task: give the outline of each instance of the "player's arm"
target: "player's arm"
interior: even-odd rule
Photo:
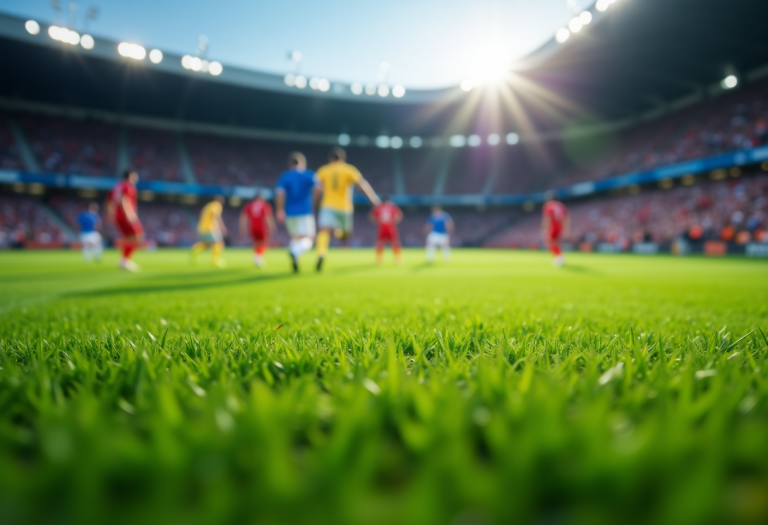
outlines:
[[[283,188],[279,187],[275,189],[275,200],[276,214],[277,222],[281,224],[285,223],[285,192]]]
[[[274,233],[276,230],[276,224],[271,209],[270,212],[265,216],[265,220],[267,224],[268,228],[271,233]]]
[[[565,237],[569,237],[571,233],[571,226],[570,215],[566,214],[563,221],[563,234]]]
[[[394,220],[395,224],[399,224],[402,220],[403,219],[403,215],[402,211],[398,208],[396,208],[396,211]]]
[[[120,203],[122,210],[131,223],[137,223],[139,220],[135,210],[131,201],[127,196],[123,195],[121,199]]]
[[[219,228],[220,233],[225,236],[227,235],[227,229],[223,220],[222,214],[217,214],[216,218]]]
[[[313,190],[313,210],[319,209],[320,203],[323,195],[324,189],[322,181],[318,181]]]
[[[453,219],[449,217],[446,221],[446,226],[447,232],[451,235],[453,235],[454,231],[454,224]]]
[[[115,220],[115,204],[112,199],[108,196],[105,201],[104,212],[106,215],[108,224],[113,224]]]
[[[432,225],[431,222],[427,221],[424,226],[424,233],[427,234],[431,233],[432,229]]]
[[[365,179],[361,178],[354,183],[367,197],[375,206],[378,206],[381,202],[379,198],[369,183]]]

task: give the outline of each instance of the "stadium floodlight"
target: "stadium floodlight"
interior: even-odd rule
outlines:
[[[492,146],[497,146],[500,142],[500,138],[499,134],[495,133],[492,133],[488,135],[487,139],[487,143]]]
[[[599,12],[605,12],[608,8],[609,6],[612,2],[609,0],[597,0],[595,7]]]
[[[286,75],[285,74],[284,81],[285,85],[289,87],[294,87],[295,85],[296,77],[294,74],[290,73]]]
[[[557,42],[562,44],[563,43],[564,43],[569,39],[570,35],[570,31],[566,28],[560,28],[556,33],[555,37]]]
[[[393,136],[390,140],[390,147],[394,149],[398,149],[402,148],[403,144],[403,141],[401,137],[397,136]]]
[[[50,26],[48,30],[49,37],[55,40],[64,43],[72,45],[76,45],[80,43],[80,35],[75,31],[70,30],[64,27],[54,26]]]
[[[161,50],[157,49],[154,49],[150,51],[149,55],[149,59],[153,64],[157,64],[161,63],[164,57],[164,56]]]
[[[477,147],[481,145],[482,144],[482,140],[480,136],[476,134],[474,134],[469,136],[467,140],[467,144],[471,147]]]
[[[295,87],[299,89],[303,89],[306,88],[308,83],[306,78],[302,75],[298,75],[295,79]]]
[[[375,142],[376,146],[380,148],[386,148],[390,147],[390,139],[388,136],[382,135],[377,137],[376,136]]]
[[[410,138],[409,143],[410,147],[416,149],[420,148],[423,144],[423,140],[418,136],[414,136]]]
[[[318,84],[318,88],[321,92],[325,92],[329,91],[331,86],[329,80],[324,78],[319,80]]]
[[[184,69],[190,70],[191,68],[191,62],[193,57],[189,55],[184,55],[181,60],[181,64]]]
[[[338,141],[339,146],[348,146],[351,142],[351,138],[349,134],[343,133],[338,136],[337,142]]]
[[[32,35],[38,35],[40,31],[40,27],[39,23],[33,20],[28,20],[25,24],[25,28],[28,33]]]
[[[405,95],[406,91],[405,87],[401,85],[397,85],[392,88],[392,95],[396,98],[401,98]]]
[[[579,17],[581,21],[584,25],[586,25],[590,24],[593,19],[593,14],[589,11],[584,11],[580,13]]]
[[[201,58],[197,57],[192,57],[191,62],[190,60],[191,70],[194,71],[198,72],[202,70],[203,66],[203,62]]]
[[[362,84],[358,82],[354,82],[350,87],[351,92],[355,95],[357,96],[362,94],[364,89]]]
[[[221,63],[217,61],[212,61],[208,66],[208,70],[209,74],[213,76],[217,76],[221,75],[223,71],[223,67]]]
[[[312,77],[309,81],[309,85],[310,89],[316,90],[319,89],[319,85],[320,79],[317,77]]]
[[[453,135],[452,137],[451,135],[449,142],[452,147],[456,148],[460,148],[465,146],[466,144],[466,139],[467,138],[462,135]]]
[[[146,56],[146,51],[144,47],[140,45],[126,42],[123,42],[118,45],[118,53],[122,56],[126,58],[130,58],[136,60],[143,60]],[[194,62],[192,62],[192,69],[194,69]]]
[[[515,132],[507,134],[506,139],[507,144],[511,145],[515,145],[519,143],[520,139],[519,135]]]
[[[569,23],[569,28],[572,33],[577,33],[582,29],[584,24],[583,23],[580,17],[574,17]]]
[[[722,80],[721,85],[722,89],[731,89],[735,88],[738,84],[738,78],[732,74],[727,76]]]
[[[94,39],[91,35],[85,34],[81,36],[80,40],[80,44],[84,49],[89,50],[93,49],[95,45],[95,43]]]
[[[365,90],[366,95],[372,96],[376,94],[377,90],[377,86],[374,84],[370,84],[366,85]]]
[[[461,82],[460,86],[462,90],[468,92],[472,90],[475,86],[475,84],[473,80],[469,79],[466,79]]]
[[[390,94],[390,90],[389,86],[383,84],[379,86],[377,90],[377,94],[381,97],[386,97]]]

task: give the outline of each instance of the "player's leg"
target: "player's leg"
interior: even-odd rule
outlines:
[[[427,262],[432,263],[434,259],[436,247],[435,233],[431,233],[427,235],[426,244],[426,248]]]
[[[450,260],[450,239],[448,234],[444,234],[441,243],[442,252],[443,260],[447,262]]]
[[[127,221],[117,223],[123,236],[122,241],[122,258],[119,264],[121,268],[135,272],[141,268],[132,261],[133,254],[138,247],[143,233],[143,229],[140,223],[135,225]]]
[[[550,250],[554,257],[553,264],[558,267],[562,266],[565,262],[565,258],[562,252],[561,241],[559,236],[553,236],[550,239],[549,247],[550,245]]]
[[[332,230],[337,229],[341,227],[336,211],[329,208],[320,208],[319,221],[320,232],[317,238],[316,248],[317,252],[317,263],[316,268],[318,272],[322,269],[323,262],[329,248]]]
[[[98,232],[94,232],[92,235],[93,239],[92,250],[91,254],[96,262],[101,262],[101,258],[103,250],[102,236]]]
[[[391,245],[394,253],[395,259],[396,264],[400,265],[402,261],[401,256],[401,245],[398,233],[396,231],[391,241]]]
[[[385,242],[384,238],[380,234],[378,238],[375,246],[376,256],[376,264],[382,264],[383,260],[383,254],[384,250]]]
[[[88,234],[81,234],[80,237],[82,256],[85,262],[89,262],[90,260],[91,247],[89,241]]]

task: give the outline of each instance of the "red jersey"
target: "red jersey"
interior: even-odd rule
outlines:
[[[549,217],[552,228],[560,228],[568,215],[565,205],[558,201],[549,201],[544,204],[542,212],[545,217]]]
[[[250,226],[252,231],[266,231],[267,227],[266,218],[272,216],[273,211],[271,205],[267,202],[263,200],[255,200],[246,205],[244,212],[250,221]]]
[[[390,202],[384,202],[375,208],[373,212],[375,219],[380,226],[395,226],[397,218],[401,213],[398,206]]]
[[[127,221],[127,217],[121,205],[123,197],[127,197],[132,205],[134,212],[137,212],[137,191],[136,186],[127,180],[122,180],[115,185],[108,195],[108,200],[115,205],[115,218],[117,222]]]

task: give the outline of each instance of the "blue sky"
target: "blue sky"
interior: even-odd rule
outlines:
[[[91,24],[89,32],[114,39],[127,40],[177,53],[194,53],[200,34],[210,39],[209,57],[227,64],[280,73],[292,70],[287,54],[290,49],[302,52],[301,73],[322,76],[333,80],[370,82],[378,80],[380,65],[384,61],[391,65],[388,80],[412,88],[439,87],[456,84],[465,78],[481,75],[510,63],[541,45],[573,16],[567,0],[199,0],[78,0],[77,29],[83,30],[84,14],[91,5],[100,8],[99,19]],[[53,23],[57,16],[49,0],[0,0],[0,11]],[[590,0],[569,0],[582,6],[590,4]],[[70,0],[59,0],[66,14]]]

